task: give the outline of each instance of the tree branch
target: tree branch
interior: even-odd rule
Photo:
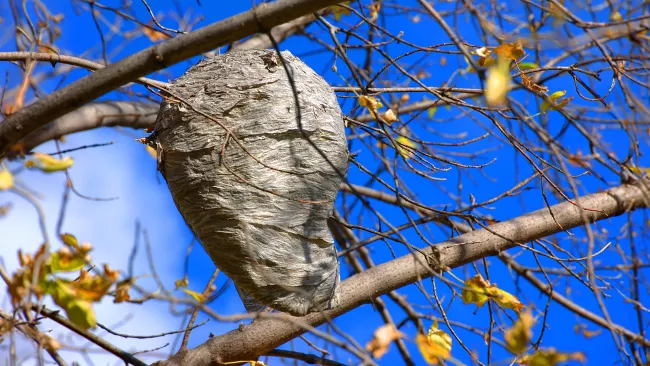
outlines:
[[[126,101],[110,102],[98,102],[85,105],[32,132],[24,138],[19,151],[25,153],[30,151],[39,145],[53,139],[56,139],[68,134],[101,127],[123,126],[136,129],[153,127],[159,108],[158,106]],[[98,70],[104,68],[104,65],[77,57],[57,55],[46,53],[22,52],[0,52],[0,60],[15,61],[22,61],[29,59],[54,63],[63,63],[67,65],[83,67],[90,70]],[[279,42],[289,37],[304,28],[315,20],[313,14],[309,14],[272,28],[271,33],[274,39]],[[233,45],[229,52],[241,50],[272,48],[272,43],[267,34],[258,34],[248,39]],[[138,78],[142,83],[152,85],[156,87],[167,87],[168,83],[145,78]]]
[[[110,127],[119,126],[137,129],[145,129],[153,126],[159,109],[157,105],[125,101],[108,101],[87,104],[44,126],[29,134],[18,144],[19,152],[25,153],[30,151],[39,145],[48,141],[59,138],[65,135],[101,127]]]
[[[634,209],[647,207],[647,192],[641,186],[623,185],[605,191],[580,197],[581,206],[589,210],[582,211],[572,203],[565,202],[464,234],[439,244],[371,268],[341,282],[341,303],[336,307],[325,312],[328,318],[336,317],[369,302],[374,298],[427,277],[446,268],[455,268],[482,258],[495,255],[510,248],[560,232],[584,224],[581,217],[585,217],[591,222],[617,216]],[[197,348],[180,352],[168,360],[154,363],[159,366],[186,365],[213,365],[231,361],[251,360],[306,332],[300,325],[317,326],[325,322],[325,314],[313,313],[304,317],[292,317],[281,314],[269,314],[247,326],[209,340]]]
[[[13,114],[0,124],[0,156],[4,156],[10,147],[33,131],[50,121],[76,109],[85,104],[131,81],[184,60],[253,34],[267,31],[276,26],[337,3],[341,0],[281,0],[275,2],[262,4],[252,9],[190,33],[173,38],[136,53],[120,61],[87,76],[45,97]]]
[[[520,265],[510,256],[504,253],[500,253],[499,258],[512,269],[527,280],[540,291],[549,296],[558,303],[572,312],[606,329],[611,327],[617,332],[626,338],[631,341],[640,343],[645,346],[650,346],[650,341],[622,326],[614,324],[608,324],[607,320],[582,307],[563,296],[558,292],[553,290],[553,288],[538,278],[529,270]]]

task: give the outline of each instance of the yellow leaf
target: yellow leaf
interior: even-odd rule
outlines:
[[[541,110],[544,112],[548,111],[550,109],[554,110],[560,107],[563,107],[558,104],[555,103],[556,99],[557,100],[566,94],[566,93],[565,89],[561,91],[557,91],[551,94],[548,98],[548,99],[543,102],[541,106]],[[549,103],[549,102],[549,101],[553,103]]]
[[[398,143],[397,148],[396,146],[398,152],[403,158],[408,160],[408,159],[413,157],[413,153],[411,150],[416,148],[417,144],[408,138],[404,136],[400,136],[394,140]]]
[[[381,3],[379,0],[374,2],[369,6],[370,10],[370,19],[374,21],[376,20],[378,16],[378,12],[380,11],[381,7]]]
[[[507,95],[511,87],[510,61],[507,57],[499,56],[497,64],[489,68],[485,89],[485,96],[486,102],[489,107],[496,107],[504,105],[506,101]]]
[[[50,261],[51,269],[53,273],[62,272],[69,272],[76,271],[84,267],[86,262],[84,258],[74,254],[67,249],[67,253],[65,250],[61,250],[57,252],[51,253],[50,257]],[[67,248],[61,248],[66,250]]]
[[[118,279],[120,271],[111,269],[108,264],[104,264],[103,266],[104,272],[104,278],[113,283]]]
[[[617,10],[612,10],[609,17],[610,21],[615,22],[619,22],[623,21],[623,18],[621,13]]]
[[[130,296],[128,291],[129,291],[133,283],[132,279],[128,279],[118,283],[116,287],[115,294],[114,303],[119,303],[130,300]]]
[[[524,52],[522,44],[518,42],[513,43],[504,43],[497,47],[492,51],[493,54],[515,61],[519,59],[524,56],[525,52]]]
[[[544,350],[539,350],[531,355],[527,355],[519,360],[518,363],[533,366],[554,366],[571,360],[583,363],[587,362],[584,354],[580,352],[570,353],[562,353],[558,352],[553,348],[549,348]]]
[[[642,168],[637,166],[631,165],[626,165],[630,172],[641,175],[644,175],[650,173],[650,168]]]
[[[386,324],[376,329],[373,336],[373,339],[367,343],[366,348],[367,351],[371,352],[372,356],[377,359],[381,358],[388,350],[391,343],[392,342],[404,336],[404,334],[397,330],[393,324]]]
[[[388,109],[384,114],[382,118],[383,118],[383,120],[389,124],[393,123],[393,122],[397,121],[397,118],[395,114],[392,110],[393,109]]]
[[[378,100],[374,97],[368,96],[363,96],[363,95],[358,97],[360,105],[368,109],[371,115],[375,118],[377,118],[378,109],[383,107],[383,104]]]
[[[493,286],[488,289],[488,293],[491,299],[501,306],[501,307],[511,309],[517,312],[521,311],[525,307],[516,297],[509,293],[505,291],[500,289],[493,285]]]
[[[429,119],[433,118],[437,111],[437,107],[432,107],[428,109],[427,114]]]
[[[39,333],[38,340],[39,344],[40,344],[47,350],[51,352],[56,351],[61,348],[61,344],[58,341],[47,334],[43,333]]]
[[[148,145],[146,145],[146,151],[155,159],[157,159],[157,151],[155,149]]]
[[[156,42],[170,38],[169,35],[166,34],[155,29],[151,29],[153,28],[153,23],[149,21],[149,27],[142,27],[142,33],[152,42]]]
[[[428,332],[429,341],[445,349],[450,353],[452,348],[452,340],[449,334],[442,330],[438,328],[438,324],[437,321],[433,323]]]
[[[104,275],[99,274],[91,275],[86,271],[82,270],[80,273],[79,278],[71,283],[72,290],[74,291],[76,297],[89,301],[98,302],[107,294],[111,286],[116,282],[119,272],[110,270],[105,264],[104,266]]]
[[[533,81],[533,79],[524,74],[521,74],[520,76],[522,80],[522,84],[527,88],[532,91],[540,93],[543,92],[548,92],[548,87],[536,84]]]
[[[431,341],[428,336],[418,333],[416,337],[416,343],[422,355],[426,362],[430,365],[438,365],[443,363],[445,359],[450,358],[450,351],[446,347]]]
[[[504,332],[504,340],[505,340],[507,349],[514,354],[519,354],[523,352],[528,348],[528,344],[532,336],[532,331],[531,329],[534,323],[534,319],[529,311],[520,313],[519,318],[512,327]]]
[[[7,190],[13,187],[14,185],[14,179],[12,173],[5,169],[1,169],[3,170],[0,170],[0,191]]]
[[[465,281],[461,296],[464,303],[467,304],[475,304],[480,308],[488,299],[488,294],[486,290],[489,286],[489,283],[483,279],[483,277],[479,274],[470,279]]]
[[[186,276],[181,279],[175,281],[175,289],[178,289],[182,287],[186,287],[189,285],[189,281],[187,277],[188,276]]]
[[[34,167],[39,169],[45,172],[54,172],[64,170],[71,167],[73,164],[73,160],[71,157],[67,156],[60,159],[55,158],[47,154],[39,153],[34,153],[34,159],[28,160],[25,164],[26,167]]]
[[[582,324],[576,324],[574,327],[575,332],[579,334],[581,334],[587,339],[589,339],[597,336],[602,333],[602,329],[597,329],[593,331],[588,330],[586,325]]]
[[[57,305],[64,309],[70,321],[81,328],[85,330],[96,327],[96,318],[90,301],[77,298],[74,290],[69,282],[56,279],[55,281],[51,282],[48,291]]]
[[[329,7],[331,10],[334,15],[334,16],[337,21],[340,20],[343,15],[347,15],[346,16],[351,14],[351,11],[348,9],[337,5]],[[349,6],[351,2],[351,1],[341,3]]]
[[[61,239],[63,243],[72,248],[76,250],[80,249],[78,242],[78,241],[74,235],[67,233],[63,233],[65,234],[61,234]]]
[[[189,295],[190,296],[195,300],[198,302],[202,303],[205,300],[203,295],[202,294],[192,290],[185,288],[182,291]]]

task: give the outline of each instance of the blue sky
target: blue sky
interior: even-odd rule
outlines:
[[[133,139],[147,134],[110,128],[69,136],[65,148],[116,140],[111,146],[71,153],[76,162],[70,173],[78,191],[93,197],[120,197],[115,201],[99,202],[72,197],[63,231],[74,233],[79,239],[94,244],[94,260],[125,270],[134,235],[136,219],[148,231],[157,272],[169,288],[183,275],[183,258],[192,236],[175,208],[162,177],[156,172],[154,159]],[[465,147],[439,148],[440,153],[466,153],[484,149],[499,148],[474,161],[458,157],[461,163],[484,164],[496,157],[495,162],[485,168],[462,171],[455,167],[435,176],[446,180],[434,184],[411,173],[401,173],[405,184],[417,193],[419,200],[436,208],[459,208],[443,190],[456,192],[460,183],[463,187],[462,201],[468,203],[470,193],[480,202],[499,194],[533,172],[529,165],[508,145],[492,137]],[[587,324],[590,331],[596,328],[552,302],[542,345],[568,352],[584,351],[589,360],[611,365],[620,359],[610,336],[606,333],[587,340],[573,331],[576,324]],[[15,206],[8,216],[0,220],[0,232],[6,233],[2,239],[0,256],[10,270],[16,268],[15,253],[18,247],[33,251],[40,243],[35,212],[30,205],[9,193],[0,193],[0,204],[11,200]],[[98,307],[98,321],[107,325],[116,323],[128,313],[134,317],[118,330],[125,333],[146,334],[182,328],[181,319],[168,314],[169,306],[161,303],[116,306],[107,301]],[[76,13],[70,3],[50,1],[48,6],[52,12],[64,14],[61,38],[54,43],[64,55],[81,55],[94,59],[102,53],[97,46],[99,37],[92,19],[87,12]],[[439,108],[429,126],[413,123],[412,133],[432,141],[460,141],[443,137],[464,132],[464,141],[494,130],[487,119],[475,114],[463,116],[458,108]],[[64,178],[62,174],[47,175],[39,172],[23,172],[18,177],[21,183],[40,193],[52,237],[63,190]],[[424,46],[447,42],[449,38],[423,13],[417,23],[399,14],[388,20],[387,28],[395,34],[403,31],[405,40]],[[538,179],[527,186],[531,188],[518,196],[502,199],[479,213],[503,220],[544,207]],[[511,272],[498,259],[488,258],[492,282],[540,310],[546,305],[545,297]],[[280,46],[299,56],[333,85],[343,86],[341,78],[331,71],[333,61],[329,53],[311,53],[318,48],[303,37],[294,37]],[[373,331],[382,324],[380,316],[367,304],[337,319],[337,324],[362,344],[370,340]],[[488,323],[487,309],[462,304],[439,280],[436,284],[450,320],[462,321],[485,331]],[[197,28],[248,9],[251,5],[245,1],[218,2],[203,0],[200,6],[194,1],[181,2],[185,14],[200,14],[203,18]],[[441,65],[440,54],[426,56],[428,77],[422,79],[426,85],[438,86],[447,81],[455,69],[466,66],[461,58],[449,55],[445,66]],[[195,246],[189,260],[190,289],[201,291],[215,267],[200,247]],[[636,315],[615,291],[610,291],[612,297],[607,302],[613,321],[636,331]],[[121,39],[109,40],[107,49],[111,63],[152,44],[146,37],[140,36],[124,45]],[[190,345],[195,346],[203,342],[210,333],[219,334],[238,325],[212,321],[193,332]],[[244,311],[231,285],[213,308],[220,313],[229,314]],[[591,292],[573,281],[570,296],[590,311],[601,314]],[[398,292],[416,304],[418,310],[438,315],[417,288],[411,286]],[[630,145],[623,132],[603,131],[604,139],[621,157]],[[455,329],[462,340],[484,360],[486,349],[482,338],[461,329]],[[165,81],[174,79],[200,60],[196,57],[150,77]],[[176,7],[172,1],[158,1],[151,4],[165,26],[173,27],[177,24],[168,13]],[[0,79],[12,88],[20,82],[21,76],[14,64],[0,63]],[[568,149],[588,151],[588,146],[574,129],[568,129],[560,138]],[[559,113],[553,112],[538,119],[554,136],[562,131],[565,121]],[[407,220],[398,208],[374,202],[374,207],[396,226]],[[65,85],[87,74],[86,70],[76,70],[65,79],[55,78],[40,85],[43,90],[51,91],[60,84]],[[122,347],[144,349],[163,345],[167,340],[153,340],[134,343],[114,337],[106,337]],[[378,163],[362,144],[352,142],[351,151],[359,151],[358,161],[373,171]],[[387,243],[377,242],[369,246],[377,263],[392,259]],[[476,73],[455,76],[451,84],[460,87],[480,87]],[[608,229],[612,238],[625,223],[625,218],[615,218],[596,224],[597,230]],[[569,76],[548,83],[551,90],[567,90],[567,96],[577,96]],[[579,190],[584,195],[607,187],[593,177],[585,177]],[[471,21],[462,26],[463,39],[474,44],[483,45]],[[400,364],[401,358],[393,344],[390,352],[379,361],[382,365]],[[424,234],[433,243],[448,239],[448,233],[433,228]],[[348,178],[354,184],[363,184],[369,177],[352,166]],[[149,272],[145,250],[141,248],[136,261],[139,274]],[[393,57],[408,51],[410,46],[391,44],[385,48]],[[518,99],[535,111],[536,103],[527,92],[516,92]],[[608,251],[600,258],[603,264],[622,262],[615,251]],[[146,21],[150,18],[141,3],[133,3],[136,18]],[[468,355],[455,343],[452,355],[465,363],[471,362]],[[14,51],[13,38],[2,35],[1,51]],[[493,349],[493,361],[508,359],[508,352],[498,346]],[[604,70],[601,82],[592,85],[598,90],[609,86],[611,74]],[[413,229],[403,233],[414,245],[425,246]],[[354,62],[364,62],[365,50],[350,50],[349,55]],[[405,316],[395,304],[386,300],[397,322]],[[499,312],[499,323],[507,326],[516,314]],[[624,277],[609,280],[614,287],[629,288],[628,280]],[[453,270],[462,280],[474,275],[472,268]],[[11,20],[7,4],[0,4],[0,14],[7,25]],[[416,363],[424,364],[413,342],[407,343]],[[507,2],[508,11],[523,14],[520,2]],[[407,249],[392,242],[391,247],[397,256],[407,254]],[[377,219],[365,215],[361,222],[372,227],[377,227]],[[524,253],[519,259],[522,264],[535,265],[531,256]],[[351,99],[340,99],[344,113],[352,107]],[[566,281],[561,278],[555,285],[559,292],[565,293]],[[519,133],[520,126],[511,122],[503,122],[512,132]],[[413,340],[415,329],[410,323],[403,330]],[[123,99],[125,94],[112,93],[101,99]],[[407,63],[420,59],[424,55],[416,54],[401,60]],[[40,146],[39,151],[54,152],[54,144]],[[348,75],[340,58],[336,64],[342,75]],[[110,12],[100,12],[110,24],[115,18]],[[608,181],[615,182],[617,177],[600,169]],[[438,11],[453,9],[454,4],[435,6]],[[302,341],[294,341],[297,349],[309,351]],[[431,293],[431,280],[425,280],[421,285]],[[142,283],[152,288],[151,278],[143,278]],[[349,272],[348,264],[342,263],[344,278]],[[220,276],[216,285],[223,286],[227,280]],[[318,34],[328,42],[327,32],[320,30]],[[420,99],[423,95],[411,94],[411,102]],[[626,239],[615,243],[627,249]],[[399,78],[400,86],[414,86]],[[547,191],[550,203],[559,202]],[[440,122],[458,116],[451,124]],[[38,70],[52,68],[44,62]],[[582,230],[574,230],[575,236],[583,236]],[[361,240],[371,236],[360,231]],[[108,33],[108,26],[100,21],[103,30]],[[559,235],[558,240],[562,244],[566,235]],[[574,174],[581,173],[579,168],[571,168]],[[144,88],[134,87],[134,91],[145,92]],[[552,56],[560,51],[548,51],[547,55]],[[638,221],[646,219],[635,213]],[[537,326],[535,336],[542,330]]]

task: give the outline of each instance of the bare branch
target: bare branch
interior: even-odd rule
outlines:
[[[340,0],[284,0],[271,3],[265,3],[248,11],[231,17],[191,33],[179,36],[143,50],[118,62],[85,77],[39,100],[35,103],[20,110],[6,119],[0,126],[0,156],[5,155],[9,148],[30,133],[53,119],[61,116],[125,84],[150,73],[172,65],[184,60],[255,33],[264,32],[275,26],[336,3]]]
[[[252,359],[271,350],[305,332],[301,324],[315,326],[324,323],[326,318],[336,317],[369,302],[376,297],[433,275],[449,268],[455,268],[485,257],[496,255],[505,250],[568,229],[583,225],[582,214],[592,222],[620,215],[626,212],[647,206],[647,194],[640,186],[622,185],[605,191],[581,197],[582,207],[599,210],[581,212],[579,208],[569,202],[565,202],[478,230],[467,233],[434,246],[371,268],[342,282],[340,305],[322,314],[315,313],[302,317],[289,317],[260,319],[245,327],[211,339],[197,348],[180,352],[168,360],[154,363],[159,366],[197,364],[204,365]],[[646,339],[636,340],[643,344],[650,344]]]
[[[136,129],[145,129],[153,126],[158,112],[159,106],[142,103],[123,101],[113,101],[111,102],[103,102],[91,103],[77,109],[27,135],[19,146],[21,151],[25,153],[45,142],[73,133],[103,127],[121,126]]]

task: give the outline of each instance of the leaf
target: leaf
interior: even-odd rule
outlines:
[[[497,64],[489,68],[486,82],[485,95],[486,102],[489,107],[496,107],[504,105],[506,101],[507,95],[511,87],[511,78],[509,66],[510,62],[507,58],[500,56],[497,62]]]
[[[67,233],[63,233],[65,234],[61,234],[61,239],[63,243],[75,250],[80,250],[79,246],[78,241],[74,235]]]
[[[368,109],[368,110],[372,116],[376,119],[377,117],[377,111],[378,109],[383,107],[383,104],[378,100],[374,97],[368,96],[363,96],[363,95],[358,97],[360,105]]]
[[[132,279],[128,279],[118,283],[116,287],[115,294],[114,303],[119,303],[130,300],[130,296],[128,292],[132,286],[134,284],[133,283]]]
[[[389,124],[393,123],[393,122],[397,121],[397,118],[395,114],[392,109],[388,109],[384,114],[382,118],[385,121]]]
[[[334,16],[337,21],[340,20],[343,15],[347,15],[346,16],[351,14],[350,10],[341,6],[335,5],[330,7],[329,7],[334,15]],[[349,6],[351,2],[351,1],[341,3]]]
[[[450,358],[450,351],[445,346],[432,342],[429,337],[419,333],[416,336],[416,343],[422,355],[426,362],[430,365],[438,365],[443,363],[445,359]]]
[[[626,166],[630,171],[631,172],[640,175],[645,175],[649,173],[650,173],[650,168],[645,168],[632,165],[626,165]]]
[[[440,346],[447,350],[450,354],[452,347],[452,339],[449,334],[442,330],[438,328],[438,324],[436,320],[430,328],[428,332],[428,337],[431,342]]]
[[[413,157],[413,152],[410,150],[416,148],[417,144],[408,138],[404,136],[400,136],[395,139],[398,144],[396,147],[398,152],[403,158],[407,160]]]
[[[500,307],[511,309],[517,312],[521,311],[524,307],[517,297],[497,287],[496,284],[490,284],[488,281],[484,280],[481,274],[478,274],[470,279],[465,281],[461,296],[465,304],[475,304],[480,308],[489,299],[490,299],[497,303]]]
[[[610,12],[609,19],[612,22],[619,22],[623,21],[623,18],[621,13],[617,10],[613,10]]]
[[[534,92],[540,93],[544,93],[548,92],[548,87],[539,85],[534,83],[532,78],[531,78],[524,74],[521,74],[522,84],[528,89]]]
[[[539,350],[531,355],[526,355],[518,361],[519,364],[523,364],[531,366],[554,366],[571,360],[586,363],[586,357],[582,352],[566,353],[557,352],[554,348],[549,348],[544,350]]]
[[[155,159],[157,159],[157,151],[152,147],[148,145],[146,145],[146,151]]]
[[[527,62],[518,63],[519,69],[524,70],[535,69],[539,68],[539,65],[535,63]]]
[[[56,351],[61,348],[61,344],[55,339],[47,334],[43,333],[39,333],[38,343],[44,347],[44,348],[50,352]]]
[[[376,329],[373,336],[373,339],[367,343],[366,348],[367,351],[371,352],[372,356],[377,359],[381,358],[388,350],[391,343],[396,340],[404,336],[404,334],[396,329],[396,327],[392,324],[386,324]]]
[[[66,254],[66,251],[62,250],[68,248],[63,248],[56,253],[51,253],[50,257],[50,261],[51,269],[53,273],[62,272],[69,272],[76,271],[84,267],[86,263],[83,257],[76,256],[68,249]]]
[[[195,300],[200,303],[204,302],[205,300],[204,296],[202,294],[192,290],[185,288],[182,291],[189,295],[191,297]]]
[[[14,185],[14,178],[12,174],[8,170],[4,169],[3,169],[1,170],[0,171],[0,191],[11,189]]]
[[[588,330],[586,325],[582,324],[576,324],[574,328],[575,332],[579,334],[581,334],[587,339],[589,339],[597,336],[601,334],[602,333],[602,329],[597,329],[593,331]]]
[[[111,269],[108,264],[104,264],[103,266],[104,272],[104,278],[113,283],[116,282],[119,276],[120,271]]]
[[[54,172],[64,170],[70,168],[73,164],[73,159],[68,156],[64,157],[61,159],[57,159],[47,154],[40,153],[36,152],[38,153],[34,153],[34,159],[28,160],[25,164],[26,167],[34,167],[39,169],[45,172]]]
[[[182,287],[186,287],[189,285],[189,281],[187,276],[182,277],[184,278],[175,281],[175,289],[178,289]]]
[[[157,30],[150,28],[154,25],[151,23],[149,23],[150,27],[142,27],[142,33],[152,42],[156,42],[164,40],[170,38],[170,36],[164,33]]]
[[[89,301],[98,302],[107,294],[110,288],[117,280],[117,271],[106,273],[106,264],[104,274],[105,275],[98,274],[90,275],[89,272],[82,270],[80,273],[79,278],[71,283],[71,285],[76,297]]]
[[[515,61],[521,58],[525,55],[522,44],[519,42],[512,43],[504,43],[496,47],[492,52],[494,54],[505,58],[511,60]]]
[[[489,285],[489,283],[483,279],[483,277],[479,274],[470,279],[465,281],[461,296],[464,303],[467,304],[476,304],[478,308],[482,307],[484,303],[488,300],[488,294],[486,290]]]
[[[12,208],[13,206],[14,205],[10,202],[8,202],[8,203],[0,205],[0,218],[1,218],[7,215]]]
[[[437,111],[437,107],[432,107],[428,109],[427,114],[429,119],[432,119],[436,113]]]
[[[505,291],[500,289],[494,285],[488,289],[488,291],[490,298],[502,307],[514,310],[514,311],[519,312],[524,308],[524,305],[520,302],[518,298],[511,294]]]
[[[373,22],[374,21],[376,20],[378,16],[378,12],[380,11],[381,7],[381,2],[378,0],[376,1],[375,1],[369,6],[370,14],[370,18]]]
[[[70,321],[79,327],[85,330],[96,327],[96,318],[90,301],[82,299],[76,297],[75,292],[70,283],[63,280],[57,279],[49,283],[48,291],[57,305],[64,309]]]
[[[535,322],[530,311],[520,313],[519,318],[512,327],[504,332],[504,339],[506,344],[506,348],[511,352],[515,354],[519,354],[523,352],[528,348],[528,344],[532,336],[532,331],[531,329]]]
[[[561,91],[557,91],[551,94],[548,98],[548,99],[543,102],[541,106],[541,110],[544,112],[548,111],[549,109],[554,110],[558,108],[565,106],[554,103],[557,100],[566,94],[566,93],[565,89]]]

